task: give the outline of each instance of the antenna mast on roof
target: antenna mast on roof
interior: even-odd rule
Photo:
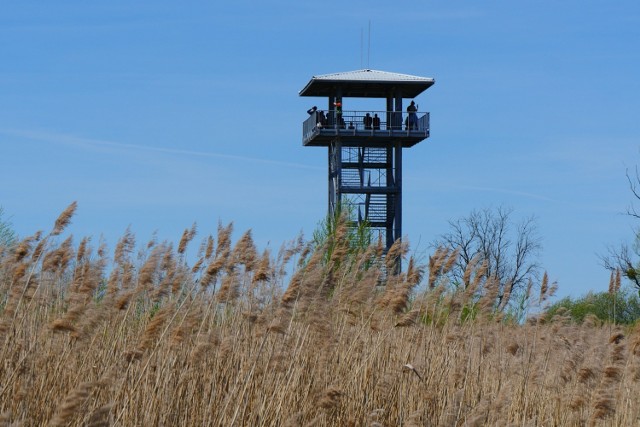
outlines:
[[[371,20],[369,20],[368,37],[368,46],[367,65],[367,69],[371,68],[370,67],[370,54],[371,36]]]
[[[360,47],[360,69],[364,68],[363,67],[363,28],[361,28]]]

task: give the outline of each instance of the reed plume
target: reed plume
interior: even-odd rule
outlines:
[[[70,224],[72,218],[77,208],[77,203],[78,202],[74,201],[62,212],[55,222],[53,230],[51,233],[51,236],[56,236],[62,233],[66,227]]]
[[[195,237],[197,230],[196,224],[194,223],[191,228],[192,229],[185,229],[179,243],[178,248],[178,254],[182,255],[185,253],[187,245],[188,245],[191,240]]]
[[[95,385],[89,382],[84,382],[69,392],[69,393],[58,406],[55,414],[49,423],[49,426],[54,427],[61,427],[70,425],[73,419],[87,400],[92,389]]]

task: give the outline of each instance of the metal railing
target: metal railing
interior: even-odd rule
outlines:
[[[321,133],[350,134],[365,134],[369,133],[372,135],[405,132],[409,135],[420,135],[429,136],[429,113],[419,112],[414,113],[390,111],[344,111],[340,113],[334,111],[323,112],[319,110],[311,113],[309,118],[303,123],[303,139],[306,141]]]

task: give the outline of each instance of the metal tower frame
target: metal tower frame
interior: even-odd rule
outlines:
[[[403,98],[414,98],[435,83],[434,79],[366,69],[350,72],[316,76],[300,92],[300,96],[319,96],[328,98],[327,113],[315,107],[308,111],[310,116],[303,124],[303,146],[322,146],[328,148],[328,213],[334,214],[345,205],[350,206],[351,221],[355,224],[365,221],[378,238],[383,238],[387,251],[395,241],[402,238],[402,151],[429,137],[430,131],[430,113],[419,113],[412,102],[406,113],[403,109]],[[343,100],[349,98],[381,98],[386,100],[385,109],[378,111],[370,110],[356,111],[343,109]]]

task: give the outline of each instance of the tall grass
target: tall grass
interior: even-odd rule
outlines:
[[[354,255],[345,239],[332,242],[331,256],[300,239],[285,245],[278,254],[257,250],[249,231],[234,241],[232,225],[219,225],[216,236],[204,236],[198,246],[196,226],[186,229],[176,249],[168,242],[136,243],[134,234],[126,232],[111,254],[101,242],[63,236],[75,209],[74,204],[57,220],[51,233],[35,233],[0,253],[0,425],[116,425],[325,426],[636,425],[640,396],[640,333],[636,330],[611,329],[589,319],[579,326],[558,315],[550,323],[534,318],[521,325],[506,322],[496,310],[491,287],[479,294],[474,288],[487,270],[481,265],[471,265],[466,288],[452,292],[444,279],[457,254],[438,250],[425,267],[409,257],[407,244],[398,242],[384,257],[382,245],[373,245]],[[405,272],[385,268],[404,257]],[[545,282],[540,300],[547,298],[550,286]],[[416,294],[415,287],[424,280],[426,291]]]

